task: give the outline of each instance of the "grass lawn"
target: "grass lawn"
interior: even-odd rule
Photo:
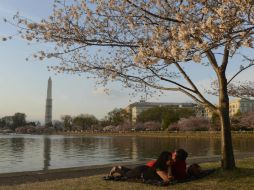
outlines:
[[[152,190],[156,189],[189,190],[196,190],[200,189],[205,190],[250,190],[254,189],[254,158],[247,158],[249,159],[238,160],[237,163],[238,168],[231,172],[223,172],[219,170],[209,176],[202,179],[190,182],[168,186],[166,187],[160,187],[138,183],[122,182],[106,181],[102,180],[102,175],[72,179],[41,182],[31,183],[14,186],[0,186],[0,190],[44,190],[48,189],[53,190],[95,190],[99,189],[112,190]],[[219,167],[219,163],[204,163],[206,164],[201,164],[203,168],[215,168]]]

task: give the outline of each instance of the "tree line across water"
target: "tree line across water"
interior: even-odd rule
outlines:
[[[82,114],[75,116],[67,115],[63,115],[60,120],[55,120],[49,124],[43,125],[38,121],[34,121],[30,122],[26,121],[26,114],[22,113],[16,113],[12,116],[7,116],[0,118],[0,130],[2,131],[7,130],[19,133],[50,133],[56,131],[100,131],[104,132],[109,131],[113,132],[124,131],[220,131],[220,125],[219,116],[215,114],[210,118],[198,117],[193,109],[185,108],[176,108],[168,106],[163,107],[157,107],[151,108],[140,113],[137,118],[136,123],[132,122],[131,114],[124,109],[120,109],[116,108],[109,112],[107,114],[103,119],[97,119],[94,115],[88,114]],[[243,130],[249,131],[254,129],[254,112],[252,112],[243,114],[239,113],[232,117],[231,118],[232,130],[238,131]]]

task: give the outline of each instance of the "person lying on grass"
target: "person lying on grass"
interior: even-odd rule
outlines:
[[[172,154],[172,158],[169,166],[169,173],[172,173],[168,175],[172,176],[171,177],[171,179],[178,180],[182,180],[186,179],[188,175],[187,176],[186,167],[186,158],[188,157],[188,153],[183,149],[176,149]],[[154,167],[154,165],[156,162],[156,160],[153,160],[145,164],[149,167]]]
[[[170,164],[172,161],[172,155],[171,153],[167,151],[162,151],[157,160],[154,162],[152,166],[144,165],[138,166],[132,169],[122,166],[114,166],[111,170],[109,174],[109,176],[119,175],[123,177],[125,177],[129,179],[133,179],[152,180],[156,180],[165,182],[169,182],[172,178],[172,176],[168,175],[168,171]]]

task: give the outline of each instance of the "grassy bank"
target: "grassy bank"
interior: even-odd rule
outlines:
[[[216,138],[220,138],[220,132],[216,131],[198,131],[192,132],[194,131],[182,132],[178,132],[158,131],[150,131],[130,132],[122,132],[124,131],[116,132],[97,132],[88,131],[84,132],[59,132],[54,134],[59,135],[65,135],[84,136],[133,136],[152,137],[174,137],[197,138],[195,137],[201,138],[205,138],[209,137]],[[232,131],[232,136],[237,138],[240,137],[254,137],[254,131],[244,131],[238,132],[240,131]]]
[[[238,168],[231,172],[223,172],[219,170],[207,177],[203,179],[198,180],[186,183],[173,185],[169,187],[158,187],[139,183],[119,182],[106,181],[102,180],[102,175],[101,175],[71,179],[42,182],[31,183],[14,186],[0,186],[0,190],[31,190],[29,189],[38,190],[45,190],[49,189],[60,190],[95,190],[99,189],[114,190],[138,190],[142,189],[147,190],[161,189],[192,190],[202,189],[209,190],[219,189],[228,190],[247,190],[254,189],[254,158],[247,158],[249,159],[238,160],[237,163]],[[207,163],[202,165],[202,167],[207,168],[215,168],[219,167],[219,163]]]

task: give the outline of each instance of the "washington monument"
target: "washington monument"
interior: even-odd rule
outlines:
[[[45,118],[45,125],[49,125],[52,124],[52,81],[50,76],[48,80],[47,93],[46,105]]]

